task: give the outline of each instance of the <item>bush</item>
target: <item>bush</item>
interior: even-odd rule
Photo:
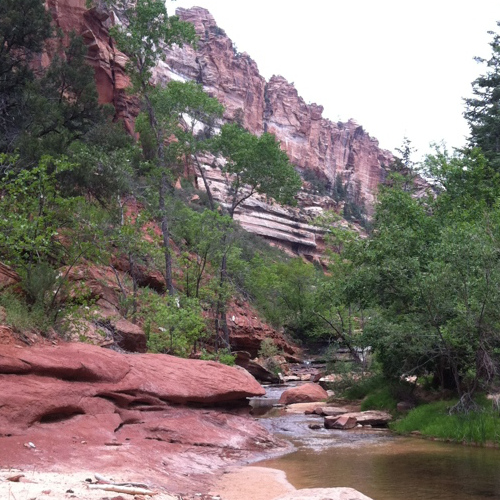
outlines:
[[[6,317],[5,321],[17,331],[21,332],[28,331],[38,331],[45,333],[51,325],[51,322],[45,313],[43,307],[31,307],[23,298],[8,292],[0,295],[0,307],[4,308]]]
[[[258,356],[265,359],[273,357],[279,355],[279,350],[273,340],[269,338],[265,338],[261,343],[260,348],[258,352]]]
[[[366,396],[361,405],[361,411],[372,410],[383,410],[392,412],[396,411],[397,405],[397,401],[395,398],[393,388],[390,386],[385,386]]]
[[[216,361],[223,364],[230,366],[234,366],[235,362],[235,356],[225,349],[222,349],[215,353],[211,353],[205,350],[202,350],[201,357],[202,360],[212,361]]]

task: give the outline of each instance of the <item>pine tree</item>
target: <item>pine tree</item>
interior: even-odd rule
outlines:
[[[490,44],[492,51],[490,59],[476,58],[477,61],[487,66],[487,70],[472,83],[474,97],[465,99],[467,108],[464,115],[469,124],[471,134],[469,139],[471,147],[480,147],[487,158],[496,170],[500,170],[500,35],[491,31],[493,38]],[[500,21],[496,24],[500,27]]]

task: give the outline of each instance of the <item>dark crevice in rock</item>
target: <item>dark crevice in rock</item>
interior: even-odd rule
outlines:
[[[46,413],[37,419],[38,423],[44,424],[57,423],[69,420],[79,415],[86,414],[80,407],[66,406],[68,407],[61,407]]]

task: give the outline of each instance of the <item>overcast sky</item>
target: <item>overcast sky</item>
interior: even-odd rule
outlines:
[[[209,10],[219,26],[225,30],[240,52],[247,52],[256,62],[262,75],[268,80],[273,74],[281,75],[293,84],[306,102],[314,102],[324,106],[323,116],[334,121],[347,121],[350,117],[359,122],[370,135],[378,139],[381,147],[394,151],[407,136],[418,151],[417,156],[427,153],[431,142],[445,141],[449,148],[463,146],[469,129],[462,115],[464,110],[463,99],[471,94],[471,82],[486,69],[472,59],[476,56],[489,57],[491,36],[486,31],[497,30],[496,21],[500,19],[500,0],[256,0],[166,0],[169,16],[179,7],[201,6]]]

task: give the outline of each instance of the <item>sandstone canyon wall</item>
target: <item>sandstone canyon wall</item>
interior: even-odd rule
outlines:
[[[252,132],[258,134],[268,131],[276,135],[292,162],[300,172],[313,172],[319,178],[331,185],[340,180],[352,197],[355,192],[365,201],[369,214],[373,208],[378,184],[385,179],[387,165],[392,161],[392,153],[379,148],[378,141],[365,132],[355,121],[334,123],[322,116],[323,108],[316,104],[306,104],[292,84],[280,76],[273,76],[268,82],[260,75],[257,65],[247,53],[238,53],[232,42],[206,9],[196,7],[189,9],[176,9],[179,17],[194,24],[199,38],[198,49],[176,47],[165,51],[165,58],[156,68],[154,76],[157,83],[165,83],[171,80],[193,80],[201,84],[210,95],[216,97],[226,107],[224,119],[239,121]],[[47,4],[59,26],[68,33],[72,28],[82,35],[89,49],[89,61],[95,69],[97,85],[101,102],[113,104],[129,130],[133,131],[133,120],[138,110],[134,101],[125,91],[128,81],[124,69],[126,57],[116,49],[108,33],[109,25],[119,21],[117,14],[99,8],[85,9],[85,0],[48,0]],[[298,197],[298,208],[281,207],[258,196],[251,197],[237,212],[236,217],[247,230],[261,235],[295,254],[302,254],[309,258],[317,258],[322,252],[322,231],[314,226],[313,219],[326,208],[340,210],[341,206],[328,196],[315,196],[303,190]],[[217,201],[224,203],[227,184],[220,171],[206,164],[205,170]],[[203,188],[201,181],[197,187]]]

